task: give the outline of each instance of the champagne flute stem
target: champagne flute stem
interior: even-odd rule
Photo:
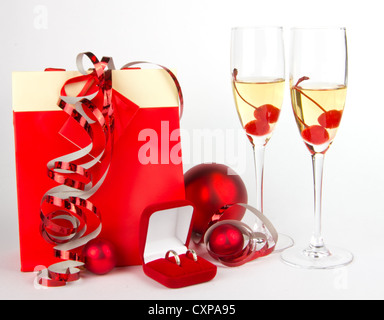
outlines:
[[[324,157],[324,153],[316,153],[312,155],[313,174],[314,180],[314,232],[310,243],[310,247],[306,252],[315,257],[329,255],[329,251],[325,248],[324,241],[322,235],[322,197],[323,177]]]
[[[265,150],[265,146],[253,146],[254,156],[255,165],[256,181],[256,209],[263,213],[263,193],[264,171],[264,166]]]

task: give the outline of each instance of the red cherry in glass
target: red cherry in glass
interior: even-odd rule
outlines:
[[[326,128],[333,129],[339,127],[342,115],[342,111],[336,110],[331,110],[329,111],[328,111],[319,116],[318,121],[320,125]]]
[[[308,142],[315,145],[320,145],[325,143],[328,142],[329,138],[329,134],[327,130],[323,127],[318,125],[313,125],[315,126],[311,126],[304,129],[301,134],[303,139]]]
[[[236,227],[228,223],[229,224],[223,224],[215,228],[212,232],[208,240],[210,249],[213,253],[219,256],[226,256],[233,255],[237,253],[241,252],[244,246],[244,238],[242,232]]]
[[[256,119],[266,120],[269,123],[276,123],[278,120],[280,113],[280,109],[270,104],[266,104],[261,106],[254,111],[254,115]]]
[[[263,136],[269,133],[270,129],[270,126],[267,120],[265,119],[255,119],[257,120],[253,120],[246,124],[244,128],[248,134],[255,136]]]

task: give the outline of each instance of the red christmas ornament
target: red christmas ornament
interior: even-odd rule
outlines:
[[[108,241],[101,239],[94,239],[89,242],[83,249],[83,254],[85,261],[85,265],[86,269],[95,274],[99,275],[103,275],[111,271],[115,267],[117,262],[115,250],[113,244]]]
[[[193,203],[195,207],[195,211],[193,228],[193,232],[198,234],[203,235],[210,226],[215,215],[220,214],[222,208],[227,205],[237,203],[247,203],[248,199],[247,191],[244,183],[240,177],[231,169],[228,166],[220,164],[200,164],[189,170],[185,175],[186,198]],[[236,206],[225,211],[220,220],[241,220],[245,213],[244,207]]]
[[[221,256],[227,256],[234,255],[238,253],[243,249],[244,245],[244,238],[242,232],[236,227],[230,224],[223,224],[214,229],[208,240],[209,247],[212,252],[216,255]]]

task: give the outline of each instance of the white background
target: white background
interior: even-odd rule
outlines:
[[[0,187],[0,298],[73,299],[384,299],[383,245],[384,231],[384,154],[382,120],[384,116],[382,97],[383,49],[384,21],[382,17],[382,1],[326,0],[268,0],[194,0],[119,0],[103,1],[14,0],[0,2],[0,76],[1,103],[0,132],[1,136]],[[345,26],[348,32],[349,52],[349,88],[346,109],[337,137],[326,157],[324,191],[324,235],[326,242],[350,249],[355,254],[355,261],[351,266],[337,270],[325,271],[311,271],[296,269],[284,265],[276,254],[237,269],[219,268],[216,279],[206,284],[178,290],[169,290],[147,278],[139,267],[117,269],[107,276],[97,277],[85,273],[80,281],[63,288],[37,290],[34,286],[34,275],[19,273],[17,209],[11,102],[11,71],[40,71],[47,67],[61,67],[71,70],[75,69],[75,57],[79,52],[91,51],[99,57],[113,56],[117,67],[134,60],[145,60],[176,68],[185,94],[186,108],[181,127],[191,134],[197,129],[220,130],[239,130],[240,126],[233,102],[229,74],[229,45],[231,27],[243,25],[280,25],[285,26],[288,52],[289,28],[295,26]],[[291,109],[288,88],[282,114],[274,135],[267,148],[265,174],[265,212],[280,232],[289,234],[300,244],[306,244],[311,236],[313,203],[311,162],[309,154],[299,136]],[[250,197],[250,204],[254,204],[254,172],[250,145],[239,149],[238,158],[246,159],[247,167],[239,172],[247,186]],[[231,165],[228,159],[203,154],[198,147],[185,149],[185,170],[201,162],[217,161]]]

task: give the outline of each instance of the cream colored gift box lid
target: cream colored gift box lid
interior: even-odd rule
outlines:
[[[114,70],[112,77],[113,88],[117,91],[142,108],[165,107],[174,107],[179,105],[179,98],[177,89],[173,80],[165,70],[159,69],[134,69],[130,70]],[[67,80],[82,75],[76,71],[50,71],[48,72],[14,72],[12,77],[13,99],[13,111],[18,112],[41,111],[57,111],[61,110],[57,105],[62,87]],[[73,85],[73,92],[67,93],[76,96],[81,89],[81,85]]]

